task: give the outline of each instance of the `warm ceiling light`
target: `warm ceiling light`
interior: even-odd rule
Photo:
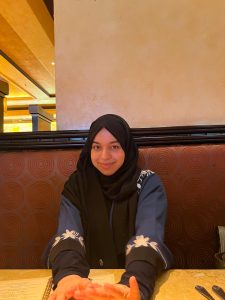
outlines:
[[[55,62],[51,62],[51,63],[54,67],[55,63]]]

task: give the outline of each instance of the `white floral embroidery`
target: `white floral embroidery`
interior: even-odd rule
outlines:
[[[133,247],[131,246],[133,245],[127,244],[126,251],[126,255],[128,255]]]
[[[75,239],[76,235],[75,231],[74,230],[70,231],[66,229],[66,232],[62,234],[63,239],[65,239],[70,238]]]
[[[55,239],[55,241],[52,246],[53,247],[57,244],[58,244],[61,239],[60,235],[59,237],[58,235]]]
[[[85,247],[84,242],[84,241],[83,237],[79,235],[79,233],[73,230],[69,231],[71,230],[66,229],[66,231],[59,236],[56,237],[54,242],[52,246],[53,247],[57,245],[60,241],[70,238],[72,239],[76,239],[80,243],[82,247]]]
[[[150,170],[142,170],[141,173],[140,177],[141,176],[147,176],[151,174],[154,174],[154,172]]]
[[[147,237],[145,237],[142,235],[138,236],[136,236],[136,239],[134,241],[134,246],[137,247],[143,246],[147,247],[149,244],[149,238]]]
[[[154,172],[150,170],[142,170],[137,181],[137,189],[139,194],[142,186],[142,184],[143,180],[147,177],[152,174],[154,174]]]
[[[84,241],[83,237],[79,236],[81,237],[78,238],[80,243],[84,248]]]
[[[131,244],[127,244],[126,251],[126,255],[128,255],[131,251],[133,248],[144,247],[150,247],[152,248],[159,253],[163,260],[165,264],[165,267],[167,267],[167,262],[159,247],[157,242],[153,241],[148,237],[144,237],[144,235],[139,235],[141,236],[136,236],[136,237]]]

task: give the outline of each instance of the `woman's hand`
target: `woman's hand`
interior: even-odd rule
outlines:
[[[79,291],[75,291],[74,296],[75,300],[106,300],[104,299],[111,300],[125,300],[123,299],[132,300],[141,300],[138,284],[135,277],[133,275],[129,280],[130,288],[124,285],[120,284],[106,284],[102,287],[88,286],[84,289]]]
[[[80,277],[81,276],[75,275],[70,275],[66,276],[59,281],[57,287],[53,293],[52,293],[48,299],[49,300],[66,300],[71,298],[72,297],[73,297],[75,291],[79,289],[80,290],[82,290],[86,288],[90,283],[89,279]]]

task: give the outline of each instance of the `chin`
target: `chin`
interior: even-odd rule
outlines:
[[[94,164],[95,168],[102,174],[106,176],[110,176],[114,174],[117,170],[116,166],[113,165],[107,168],[102,167],[99,163],[99,166],[98,164]]]
[[[118,171],[113,168],[108,169],[100,168],[99,167],[97,168],[100,173],[106,176],[110,176],[114,174],[115,173],[117,172],[115,171]]]
[[[112,171],[100,170],[99,170],[102,174],[106,176],[110,176],[114,174],[116,172]]]

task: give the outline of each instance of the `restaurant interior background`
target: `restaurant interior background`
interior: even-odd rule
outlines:
[[[23,132],[32,131],[32,117],[29,111],[29,105],[39,105],[52,117],[51,130],[56,130],[55,85],[55,70],[54,45],[53,0],[20,0],[16,1],[0,0],[0,79],[6,81],[9,85],[9,93],[4,99],[4,132]]]
[[[51,130],[64,130],[87,129],[91,121],[100,115],[108,112],[121,114],[133,128],[146,128],[176,126],[216,125],[225,123],[225,41],[224,37],[225,23],[223,12],[225,8],[224,1],[216,1],[174,0],[169,3],[162,1],[144,1],[126,0],[100,1],[90,0],[78,1],[70,0],[54,0],[55,11],[53,14],[53,0],[0,0],[0,77],[9,83],[9,94],[4,97],[4,132],[32,131],[32,117],[29,111],[31,105],[39,105],[50,117]]]
[[[66,180],[74,170],[87,137],[89,124],[99,115],[110,112],[123,116],[131,126],[134,139],[140,151],[140,168],[154,170],[162,179],[168,195],[168,226],[166,232],[169,247],[176,256],[176,267],[200,269],[215,268],[214,254],[219,252],[219,239],[216,232],[218,225],[225,226],[224,188],[225,176],[225,38],[225,0],[170,0],[54,0],[54,17],[48,2],[43,0],[0,0],[0,191],[0,268],[35,269],[41,267],[41,254],[53,233],[57,222],[60,194]],[[57,131],[23,132],[32,130],[30,108],[41,108],[53,118],[51,128]],[[4,104],[4,127],[5,133],[1,133],[3,122],[3,100]],[[9,94],[4,84],[9,83]]]

